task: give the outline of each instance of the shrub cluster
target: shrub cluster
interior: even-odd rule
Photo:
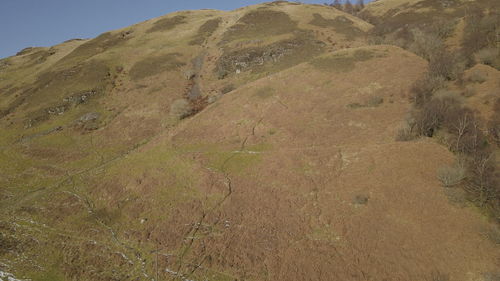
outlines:
[[[496,165],[494,149],[499,146],[500,126],[500,98],[495,105],[495,113],[488,122],[484,122],[475,112],[461,104],[458,99],[459,95],[452,91],[442,90],[444,77],[439,75],[440,71],[430,71],[425,78],[417,81],[412,88],[414,108],[408,121],[408,126],[400,130],[395,139],[402,141],[409,140],[419,136],[433,137],[438,130],[444,137],[449,149],[461,157],[461,164],[443,168],[438,171],[438,177],[445,186],[452,186],[464,182],[463,187],[468,195],[468,199],[487,211],[500,221],[500,176],[496,169]]]
[[[466,15],[465,22],[464,35],[462,45],[462,51],[466,58],[469,66],[470,66],[477,62],[487,64],[498,69],[500,69],[499,51],[497,47],[497,36],[500,31],[499,18],[498,14],[491,12],[488,14],[478,7],[472,7]]]

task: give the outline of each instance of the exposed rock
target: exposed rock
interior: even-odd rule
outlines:
[[[93,112],[85,114],[78,119],[78,122],[87,122],[97,120],[100,116],[100,114],[95,112]]]
[[[222,79],[232,73],[240,73],[269,63],[274,64],[283,61],[285,57],[289,57],[293,54],[298,64],[300,59],[306,60],[309,55],[321,52],[321,51],[325,44],[323,42],[312,40],[303,34],[294,39],[284,40],[273,44],[261,47],[246,48],[241,50],[237,50],[225,53],[221,56],[217,62],[216,72],[218,79]]]
[[[95,130],[99,128],[99,123],[100,113],[95,112],[91,112],[83,115],[78,119],[75,122],[75,127],[82,130],[89,131]]]
[[[78,105],[87,102],[89,99],[97,94],[97,91],[95,90],[90,90],[78,93],[77,93],[63,99],[64,102],[73,104],[74,105]]]

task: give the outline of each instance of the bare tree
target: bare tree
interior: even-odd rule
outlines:
[[[357,0],[356,5],[355,3],[354,9],[353,9],[356,14],[360,12],[364,7],[364,0]]]
[[[342,5],[340,1],[341,0],[335,0],[332,5],[333,7],[339,9],[337,10],[342,10]]]
[[[475,155],[472,161],[471,166],[472,177],[467,186],[467,190],[474,196],[474,199],[478,205],[482,207],[488,204],[493,200],[498,199],[499,193],[499,189],[495,180],[494,175],[495,169],[494,162],[494,155],[491,153],[479,153]]]
[[[466,112],[465,114],[459,117],[455,124],[453,124],[453,128],[456,132],[456,140],[455,151],[459,152],[460,144],[461,140],[466,132],[466,131],[469,126],[469,120],[468,115]]]
[[[354,12],[354,7],[350,1],[351,0],[346,0],[345,4],[344,5],[344,11],[350,14],[353,14]]]

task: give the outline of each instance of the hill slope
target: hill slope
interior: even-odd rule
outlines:
[[[413,83],[425,74],[427,61],[394,45],[368,46],[367,34],[374,26],[355,17],[326,6],[291,3],[280,1],[247,7],[229,12],[210,10],[177,12],[88,40],[72,40],[50,48],[32,48],[0,61],[0,277],[39,280],[436,280],[436,276],[447,276],[452,280],[480,280],[496,273],[500,251],[493,238],[495,228],[478,211],[451,203],[435,175],[439,167],[454,162],[454,156],[446,148],[427,138],[409,142],[395,142],[395,136],[411,107],[409,98]],[[480,87],[493,87],[498,70],[483,66],[492,78]],[[480,94],[467,101],[480,107],[488,97]]]

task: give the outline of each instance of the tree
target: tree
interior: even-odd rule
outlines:
[[[332,5],[333,7],[339,9],[337,10],[342,10],[342,3],[341,5],[340,0],[335,0]]]
[[[344,11],[350,14],[353,14],[354,12],[354,8],[351,2],[349,1],[351,0],[346,0],[345,4],[344,5]]]
[[[364,4],[364,0],[357,0],[356,4],[354,8],[354,12],[357,13],[358,13],[363,9],[365,5]]]

